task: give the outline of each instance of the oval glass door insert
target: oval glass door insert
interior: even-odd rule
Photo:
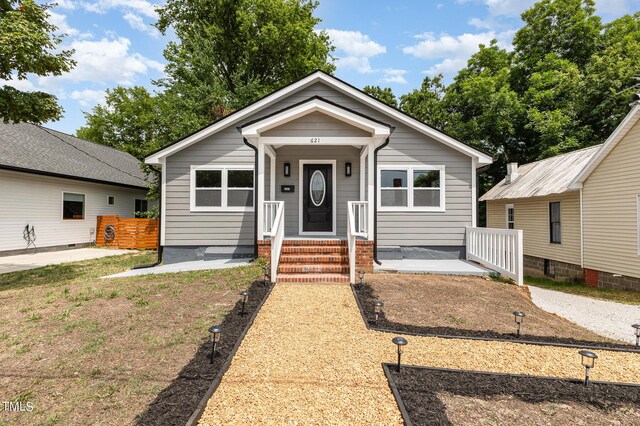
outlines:
[[[314,206],[319,207],[323,202],[325,198],[326,190],[326,182],[323,174],[320,170],[316,170],[312,175],[310,182],[310,194],[311,200]]]

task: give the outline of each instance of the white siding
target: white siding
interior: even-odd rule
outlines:
[[[135,198],[146,199],[146,191],[61,178],[57,178],[4,170],[0,170],[0,251],[22,249],[27,246],[23,236],[23,231],[26,225],[35,226],[36,242],[37,247],[44,247],[60,245],[88,243],[95,240],[96,216],[101,215],[118,215],[122,217],[134,217]],[[85,193],[85,220],[62,220],[62,192]],[[107,198],[110,194],[115,196],[115,205],[111,206],[107,205]]]

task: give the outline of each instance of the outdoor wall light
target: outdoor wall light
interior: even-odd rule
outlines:
[[[383,306],[384,308],[384,303],[381,301],[377,300],[372,304],[374,305],[375,319],[375,324],[377,325],[379,318],[379,317],[382,312]]]
[[[639,347],[640,347],[640,324],[633,324],[632,326],[635,330],[636,342],[636,346]]]
[[[365,275],[365,271],[364,270],[359,270],[358,272],[359,284],[360,288],[363,284],[363,280]]]
[[[240,315],[243,316],[246,314],[245,309],[246,302],[248,301],[249,292],[247,291],[243,291],[238,294],[242,297],[242,307]]]
[[[515,321],[517,325],[516,337],[519,338],[520,336],[521,329],[521,325],[525,316],[525,313],[520,311],[514,311],[513,314],[515,318]]]
[[[220,325],[215,325],[211,327],[207,330],[211,333],[212,346],[212,350],[210,360],[210,364],[212,364],[214,359],[216,346],[219,342],[221,338],[222,329],[221,329]]]
[[[585,368],[585,379],[584,383],[587,387],[589,384],[589,375],[590,369],[594,367],[595,361],[598,357],[595,353],[586,350],[582,350],[578,352],[582,357],[582,364]]]
[[[392,339],[392,341],[396,346],[397,344],[397,352],[398,358],[396,371],[400,373],[401,357],[401,356],[403,352],[402,347],[406,345],[408,343],[406,339],[400,336],[397,336]]]
[[[291,171],[291,167],[290,163],[284,163],[284,176],[286,177],[290,177]]]
[[[348,162],[345,165],[345,176],[350,177],[352,174],[352,163]]]

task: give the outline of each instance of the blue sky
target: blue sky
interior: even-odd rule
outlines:
[[[418,87],[425,76],[441,72],[450,80],[480,44],[496,38],[503,47],[510,48],[513,35],[522,24],[519,14],[533,4],[534,0],[371,0],[365,1],[321,0],[315,15],[323,19],[317,28],[327,30],[336,48],[337,76],[358,87],[369,85],[390,86],[398,96]],[[25,90],[39,89],[56,94],[65,110],[64,119],[45,125],[72,134],[85,123],[83,113],[104,100],[104,90],[121,85],[142,85],[152,88],[151,80],[163,77],[164,60],[162,52],[169,38],[160,35],[152,26],[157,16],[153,8],[163,0],[57,0],[57,6],[51,10],[51,20],[66,36],[63,47],[75,49],[76,68],[63,76],[40,78],[31,76],[28,80],[8,83]],[[640,0],[596,0],[598,13],[606,22],[628,13],[640,10]]]

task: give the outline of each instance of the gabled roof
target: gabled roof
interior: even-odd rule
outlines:
[[[94,182],[135,188],[146,189],[145,175],[140,168],[140,162],[134,157],[127,153],[46,128],[26,123],[17,124],[0,122],[0,169],[5,169]]]
[[[144,161],[149,164],[161,164],[163,159],[231,125],[237,124],[243,119],[258,111],[275,103],[286,96],[318,82],[322,82],[338,91],[358,100],[376,110],[442,143],[468,155],[476,160],[478,167],[492,163],[492,158],[488,155],[461,142],[394,108],[389,106],[343,81],[322,71],[315,71],[309,75],[251,104],[172,144],[148,156]]]
[[[571,185],[572,188],[581,188],[583,184],[591,174],[606,157],[624,137],[638,121],[640,118],[640,103],[636,102],[633,108],[610,136],[603,145],[601,150],[594,156],[584,168],[575,178]]]
[[[603,144],[590,147],[520,166],[517,171],[519,176],[508,185],[504,179],[481,197],[480,201],[504,199],[516,199],[559,194],[571,189],[570,185],[576,177],[590,160],[596,156]]]

